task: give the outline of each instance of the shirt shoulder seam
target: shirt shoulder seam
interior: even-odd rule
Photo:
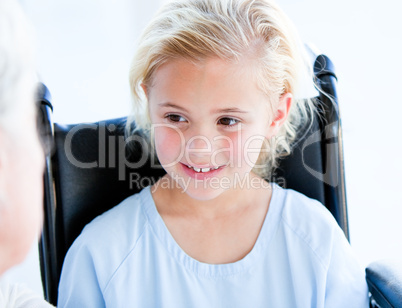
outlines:
[[[306,246],[310,249],[318,260],[321,265],[324,269],[324,270],[328,270],[328,266],[322,259],[319,255],[311,245],[309,241],[292,227],[282,214],[281,218],[284,223],[286,227],[287,226],[299,239],[303,241]]]
[[[111,282],[121,267],[136,248],[138,243],[141,239],[145,231],[149,224],[148,219],[146,219],[146,221],[141,232],[133,246],[125,255],[122,260],[111,275],[105,286],[102,290],[102,293],[105,293],[107,290]]]

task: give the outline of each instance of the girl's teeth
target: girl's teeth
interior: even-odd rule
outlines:
[[[186,166],[191,169],[192,169],[197,172],[199,173],[200,172],[209,172],[209,171],[218,169],[220,167],[210,168],[198,168],[190,166]]]

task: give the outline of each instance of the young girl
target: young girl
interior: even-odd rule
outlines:
[[[313,104],[294,100],[296,83],[303,65],[299,44],[289,21],[271,0],[178,0],[167,4],[153,20],[143,35],[130,72],[130,81],[135,101],[135,120],[137,127],[149,133],[156,155],[167,174],[154,185],[129,198],[88,225],[69,251],[65,261],[59,291],[59,307],[270,307],[368,307],[368,293],[363,272],[358,265],[342,232],[331,215],[323,205],[292,190],[286,190],[264,180],[272,171],[279,156],[287,154],[300,126],[308,121],[307,115],[313,111]]]

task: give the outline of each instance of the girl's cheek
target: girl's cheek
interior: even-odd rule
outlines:
[[[261,147],[263,142],[263,138],[248,134],[247,132],[231,132],[233,133],[228,133],[223,136],[219,137],[219,141],[217,146],[215,148],[212,158],[212,162],[220,165],[229,163],[232,167],[241,168],[251,169],[255,164],[259,156]]]
[[[263,136],[251,135],[246,133],[242,133],[244,134],[239,134],[238,138],[236,138],[234,142],[235,154],[236,163],[239,168],[243,168],[252,169],[257,161],[260,154],[261,149],[263,142]]]
[[[155,147],[159,161],[163,166],[176,163],[182,159],[184,152],[184,139],[183,135],[180,130],[168,127],[159,127],[154,130],[155,142]]]

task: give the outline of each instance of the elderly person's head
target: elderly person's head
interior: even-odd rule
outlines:
[[[24,16],[15,0],[0,0],[0,275],[10,267],[23,261],[34,241],[39,235],[42,219],[42,179],[44,163],[44,155],[38,137],[37,131],[34,99],[35,85],[35,74],[30,36],[27,31],[27,27]]]

